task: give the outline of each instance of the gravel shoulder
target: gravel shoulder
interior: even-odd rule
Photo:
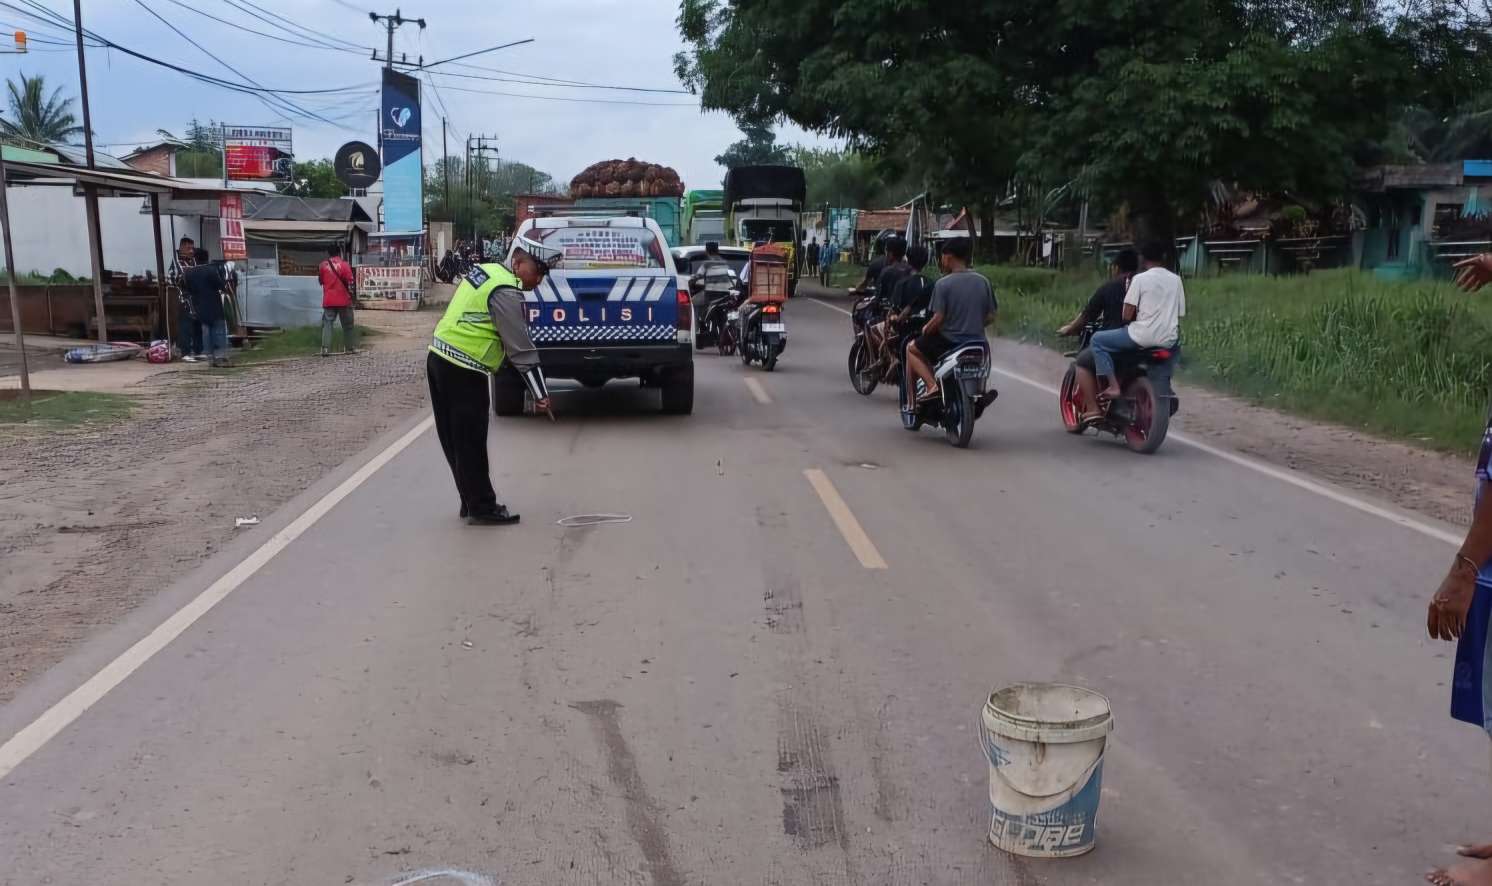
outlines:
[[[237,516],[267,515],[426,402],[422,354],[439,313],[423,311],[406,314],[361,311],[358,321],[381,332],[360,355],[286,360],[218,373],[188,365],[148,376],[125,390],[138,404],[130,418],[110,425],[57,429],[14,425],[0,428],[0,704],[8,701],[25,681],[60,660],[78,642],[110,624],[205,560],[235,535]]]

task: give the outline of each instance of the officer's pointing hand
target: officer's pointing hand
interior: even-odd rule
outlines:
[[[551,398],[546,398],[536,401],[535,406],[536,411],[544,413],[549,417],[552,422],[556,419],[552,410],[552,405]]]

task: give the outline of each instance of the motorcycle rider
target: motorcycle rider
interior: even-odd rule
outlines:
[[[988,280],[970,267],[973,252],[971,239],[962,237],[945,241],[939,256],[939,262],[943,275],[934,286],[930,304],[932,315],[916,340],[908,346],[908,385],[911,390],[913,374],[924,383],[924,391],[916,400],[918,404],[932,401],[941,395],[930,365],[955,347],[976,342],[988,344],[985,329],[998,308],[993,289]]]
[[[1122,394],[1114,362],[1115,357],[1124,353],[1153,348],[1172,348],[1179,342],[1180,320],[1185,314],[1185,294],[1181,278],[1163,266],[1166,246],[1154,240],[1143,245],[1141,251],[1143,271],[1132,278],[1124,300],[1123,316],[1127,326],[1098,333],[1091,339],[1096,375],[1108,378],[1108,384],[1098,395],[1100,399],[1114,399]]]
[[[1088,324],[1097,321],[1101,323],[1101,331],[1124,327],[1124,300],[1131,280],[1139,269],[1139,257],[1135,250],[1127,248],[1117,253],[1110,264],[1110,279],[1097,288],[1085,307],[1067,324],[1059,328],[1058,334],[1062,336],[1075,336]],[[1079,416],[1080,421],[1089,421],[1101,413],[1096,412],[1098,385],[1092,348],[1086,346],[1074,358],[1077,382],[1084,396],[1084,402],[1092,412]]]
[[[900,237],[890,237],[885,242],[884,264],[877,277],[875,285],[876,298],[881,307],[889,310],[894,304],[893,296],[899,284],[912,274],[912,266],[906,261],[907,241]],[[872,327],[870,344],[874,353],[880,353],[886,329],[884,321]]]
[[[920,244],[907,247],[906,258],[908,273],[896,285],[890,297],[888,307],[892,312],[884,322],[875,325],[872,331],[873,339],[890,336],[919,334],[927,319],[933,288],[933,284],[923,272],[930,255],[928,248]],[[899,336],[891,348],[893,363],[900,355],[900,340]],[[876,366],[881,364],[877,359]]]
[[[709,240],[705,245],[706,258],[691,277],[690,285],[695,294],[693,298],[696,318],[708,318],[710,309],[722,298],[728,298],[736,285],[736,277],[729,264],[721,257],[718,242]]]

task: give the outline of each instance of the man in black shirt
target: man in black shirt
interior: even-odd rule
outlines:
[[[206,250],[199,247],[195,251],[196,266],[186,271],[183,278],[183,289],[191,299],[204,348],[210,353],[211,364],[215,367],[228,365],[228,337],[222,295],[226,282],[221,266],[209,263],[209,256]]]
[[[1059,328],[1058,335],[1075,336],[1090,322],[1100,321],[1102,330],[1116,329],[1124,326],[1123,312],[1125,296],[1131,279],[1139,269],[1139,257],[1135,250],[1127,248],[1116,254],[1110,266],[1110,279],[1098,287],[1085,307],[1067,324]],[[1084,395],[1084,403],[1091,410],[1096,411],[1098,386],[1091,348],[1084,348],[1075,358],[1077,381]],[[1079,418],[1092,418],[1092,412]]]
[[[896,313],[895,318],[898,324],[904,326],[910,322],[916,327],[911,332],[920,332],[920,328],[927,318],[934,284],[922,272],[929,259],[928,247],[918,244],[907,248],[908,273],[897,285],[892,297],[892,305]]]

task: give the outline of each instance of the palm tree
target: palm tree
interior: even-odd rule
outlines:
[[[0,137],[31,143],[53,144],[62,142],[84,132],[71,110],[73,99],[62,97],[60,86],[46,98],[44,76],[28,77],[21,73],[20,83],[7,79],[9,94],[9,119],[0,120]]]

